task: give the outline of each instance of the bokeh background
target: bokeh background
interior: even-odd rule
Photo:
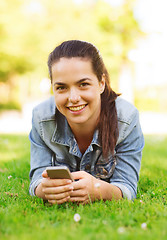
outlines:
[[[1,0],[0,3],[0,133],[28,133],[31,128],[31,112],[33,107],[41,101],[49,97],[51,93],[51,86],[48,77],[47,61],[48,55],[58,44],[65,40],[74,39],[78,39],[91,42],[97,46],[100,51],[108,70],[110,74],[112,88],[117,92],[122,93],[122,97],[133,103],[139,109],[141,122],[144,134],[167,134],[167,35],[167,30],[166,26],[167,20],[167,4],[166,0],[48,0]]]

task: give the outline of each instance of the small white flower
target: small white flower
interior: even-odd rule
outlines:
[[[12,178],[11,174],[9,177],[8,175],[8,179],[11,179]]]
[[[95,185],[95,188],[100,188],[100,183],[95,183],[94,187]]]
[[[145,203],[141,200],[140,199],[140,203],[144,204]]]
[[[142,229],[146,229],[147,228],[147,224],[146,223],[142,223],[141,226]]]
[[[81,218],[79,214],[76,213],[74,216],[74,220],[75,222],[79,222]]]
[[[118,231],[119,234],[123,234],[125,232],[125,228],[123,227],[119,227],[117,231]]]
[[[104,220],[101,222],[105,225],[107,225],[107,221],[105,220]]]

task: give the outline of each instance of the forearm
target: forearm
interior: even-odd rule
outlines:
[[[109,183],[102,180],[97,180],[96,184],[95,185],[94,191],[95,195],[94,193],[96,199],[111,200],[113,199],[118,200],[123,198],[122,191],[117,187]]]
[[[78,202],[87,203],[91,200],[92,202],[96,200],[110,200],[114,199],[119,200],[117,199],[122,199],[122,191],[118,187],[111,184],[102,180],[100,180],[96,178],[90,174],[84,171],[80,171],[76,172],[73,172],[72,175],[74,179],[75,180],[79,180],[72,183],[73,187],[73,192],[71,192],[70,196],[70,200],[73,202]]]

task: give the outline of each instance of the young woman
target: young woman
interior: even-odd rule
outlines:
[[[87,42],[74,40],[64,42],[53,50],[50,54],[48,60],[48,67],[53,89],[54,96],[33,109],[32,129],[30,133],[31,149],[30,194],[35,195],[54,204],[60,204],[70,201],[84,204],[99,199],[108,200],[125,198],[132,199],[136,197],[142,151],[144,144],[144,140],[139,121],[138,111],[135,107],[120,97],[111,88],[109,82],[109,76],[98,49],[93,45]],[[45,170],[47,166],[53,165],[53,161],[55,166],[67,166],[70,170],[75,181],[73,182],[66,179],[50,179]]]

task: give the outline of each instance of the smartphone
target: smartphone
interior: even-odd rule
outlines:
[[[69,169],[67,168],[69,167],[63,166],[51,166],[53,167],[48,167],[47,166],[46,171],[48,175],[48,177],[50,177],[52,179],[69,179],[73,181],[74,181],[74,180],[71,174]]]

